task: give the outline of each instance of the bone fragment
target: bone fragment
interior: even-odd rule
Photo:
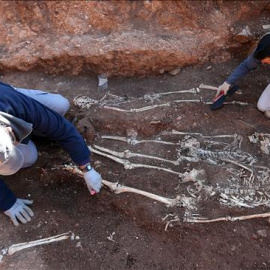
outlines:
[[[163,96],[171,95],[176,94],[192,93],[195,94],[200,92],[201,91],[197,88],[191,88],[193,89],[185,90],[174,91],[168,92],[156,93],[152,93],[144,95],[144,99],[146,100],[155,101],[153,100],[158,99],[162,97]]]
[[[180,143],[175,143],[167,141],[157,140],[138,140],[131,138],[124,137],[118,136],[116,136],[102,135],[101,138],[104,139],[116,140],[126,142],[132,145],[134,145],[142,143],[157,143],[169,145],[180,145]]]
[[[191,100],[175,100],[171,102],[171,104],[176,103],[199,103],[202,101],[199,99],[195,99]]]
[[[183,132],[176,130],[172,129],[171,131],[165,131],[161,134],[174,135],[197,135],[203,138],[234,138],[238,136],[237,134],[221,135],[206,136],[201,133],[195,133]]]
[[[29,242],[21,243],[10,246],[7,250],[7,254],[10,255],[11,255],[18,251],[29,248],[41,245],[48,244],[54,242],[62,241],[68,239],[72,237],[73,233],[72,232],[69,232],[65,233],[57,235],[50,237],[37,240]]]
[[[226,162],[234,164],[243,168],[249,171],[251,174],[252,176],[254,174],[253,170],[235,161],[226,159],[220,159]]]
[[[237,120],[240,122],[244,123],[246,125],[251,127],[255,129],[255,126],[242,120]]]
[[[168,227],[172,227],[173,225],[173,223],[179,223],[180,221],[179,217],[178,216],[174,216],[174,218],[166,222],[165,229],[166,232],[168,229]]]
[[[258,214],[242,216],[232,217],[231,216],[215,218],[216,219],[210,219],[202,217],[186,217],[184,218],[184,222],[199,223],[207,223],[223,221],[239,221],[252,219],[259,218],[265,218],[270,217],[270,213],[261,213],[263,214]]]
[[[130,110],[126,109],[123,109],[115,107],[109,106],[104,106],[103,108],[117,111],[122,112],[128,112],[126,113],[133,112],[141,112],[153,109],[159,107],[166,107],[171,106],[170,102],[166,103],[157,105],[146,106],[141,108],[129,109]]]
[[[115,107],[109,106],[104,106],[103,108],[117,111],[122,112],[128,112],[126,113],[135,112],[141,112],[153,109],[159,107],[167,107],[172,106],[173,103],[199,103],[202,101],[198,99],[194,99],[196,100],[174,100],[174,101],[161,104],[151,105],[152,106],[147,106],[139,108],[127,109],[123,109]]]
[[[270,25],[269,24],[267,25],[262,25],[262,28],[266,30],[270,29]]]
[[[174,94],[189,93],[194,93],[194,94],[198,93],[198,90],[195,88],[190,88],[192,89],[184,90],[174,91],[168,92],[158,93],[156,94],[162,96]]]

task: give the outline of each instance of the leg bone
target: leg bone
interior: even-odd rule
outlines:
[[[173,199],[168,198],[156,195],[156,194],[151,193],[147,192],[137,189],[125,186],[118,183],[113,183],[109,181],[105,180],[102,180],[102,184],[106,186],[113,192],[116,194],[127,192],[135,193],[155,200],[165,204],[170,207],[176,206],[179,205],[187,206],[187,207],[192,204],[192,199],[190,198],[184,196],[186,195],[178,196]],[[68,165],[61,168],[63,169],[78,175],[82,177],[83,173],[76,167],[75,167]]]

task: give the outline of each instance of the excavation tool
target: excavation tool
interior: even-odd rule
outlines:
[[[214,98],[213,102],[210,106],[211,110],[216,110],[222,107],[223,104],[228,96],[232,96],[239,88],[239,86],[237,85],[233,85],[235,86],[232,86],[228,91],[226,95],[224,91],[221,91],[219,95],[218,96]]]

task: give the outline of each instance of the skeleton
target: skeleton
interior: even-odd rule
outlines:
[[[166,141],[158,140],[145,140],[141,141],[133,139],[129,140],[130,139],[124,137],[104,136],[102,138],[114,139],[126,142],[131,142],[134,146],[134,144],[150,142],[169,144],[176,145],[180,145],[179,156],[177,160],[168,160],[166,159],[148,155],[136,153],[126,150],[123,152],[118,152],[96,145],[91,150],[96,153],[105,156],[107,155],[104,153],[110,153],[111,155],[106,157],[113,159],[113,156],[116,156],[115,161],[119,162],[128,168],[138,167],[138,165],[129,165],[129,161],[121,160],[118,158],[125,158],[138,157],[157,160],[166,162],[171,163],[174,165],[179,165],[180,162],[185,161],[193,162],[197,162],[202,159],[213,160],[221,160],[227,159],[234,160],[238,161],[242,163],[252,164],[256,162],[256,159],[249,154],[238,149],[231,151],[213,151],[201,149],[199,141],[196,139],[187,135],[182,142],[174,143],[170,143]],[[237,140],[239,141],[239,147],[241,144],[242,138],[236,135],[229,135],[207,136],[203,136],[198,133],[191,133],[191,135],[198,135],[204,138],[234,138],[233,145],[235,145]],[[170,134],[179,134],[183,135],[188,133],[174,131]],[[185,152],[183,151],[187,150],[187,156],[183,156],[181,152]],[[230,147],[227,143],[225,147]],[[139,167],[143,167],[141,163]],[[214,144],[218,142],[212,142]],[[102,153],[101,151],[106,152]]]
[[[153,109],[160,107],[171,107],[173,104],[178,103],[199,103],[202,101],[199,99],[195,99],[193,100],[174,100],[174,101],[161,104],[158,104],[154,105],[146,106],[140,108],[126,109],[116,108],[118,107],[105,106],[102,108],[107,109],[114,110],[116,111],[128,113],[134,113],[147,111]]]
[[[151,198],[164,204],[171,207],[177,206],[181,206],[185,208],[184,222],[206,222],[243,220],[250,218],[255,218],[255,216],[231,217],[223,217],[215,219],[209,219],[201,217],[198,215],[194,216],[194,210],[197,210],[197,203],[202,200],[202,195],[207,198],[215,195],[219,195],[219,200],[221,204],[231,207],[240,207],[251,208],[259,206],[270,206],[270,169],[263,166],[254,165],[256,159],[240,149],[229,151],[237,146],[241,148],[242,137],[236,134],[230,135],[221,135],[207,136],[200,133],[187,133],[174,130],[171,132],[164,132],[154,140],[139,140],[134,137],[129,138],[116,136],[101,136],[102,140],[114,140],[135,146],[143,143],[146,144],[154,143],[175,146],[180,148],[180,153],[182,148],[188,149],[194,155],[191,157],[184,157],[180,155],[176,160],[168,160],[165,158],[133,152],[127,150],[118,152],[98,145],[94,145],[90,149],[93,153],[107,157],[123,165],[125,169],[141,168],[145,168],[161,170],[167,173],[171,173],[179,176],[179,190],[182,185],[187,183],[186,190],[189,196],[182,193],[173,199],[164,197],[148,192],[129,187],[124,186],[118,183],[113,183],[106,180],[102,180],[103,185],[109,187],[111,191],[117,194],[125,192],[130,192]],[[219,183],[215,186],[207,185],[207,181],[203,180],[205,171],[195,169],[181,173],[165,167],[164,164],[169,164],[175,166],[182,162],[196,162],[199,160],[204,160],[208,161],[210,158],[215,160],[216,164],[227,170],[232,175],[227,181],[229,185],[219,186]],[[139,158],[143,160],[154,160],[162,163],[163,167],[159,167],[142,163],[132,163],[126,159],[130,158]],[[165,229],[176,223],[180,222],[180,218],[176,215],[169,216],[164,219],[166,223]],[[205,140],[215,147],[221,148],[217,151],[207,150],[201,149],[199,140]],[[184,137],[176,142],[166,141],[161,140],[163,135],[179,135]],[[72,166],[65,166],[64,169],[80,175],[82,175],[81,171]],[[218,141],[220,140],[228,140],[232,142]],[[262,213],[257,217],[265,217]],[[231,166],[224,166],[227,164]],[[227,150],[221,150],[222,148]]]
[[[173,130],[164,132],[155,140],[139,140],[133,137],[132,138],[116,136],[101,136],[101,140],[113,140],[128,144],[135,146],[141,144],[149,144],[153,143],[161,145],[175,146],[177,157],[170,159],[152,154],[151,155],[142,153],[134,152],[126,148],[121,151],[116,151],[96,144],[89,149],[94,153],[108,158],[123,165],[125,169],[143,168],[157,170],[167,173],[179,176],[179,184],[189,183],[186,188],[186,191],[190,197],[183,194],[179,195],[181,199],[179,204],[179,198],[167,200],[157,199],[167,205],[186,206],[182,201],[184,197],[191,201],[186,205],[193,205],[185,210],[185,214],[186,220],[194,214],[193,211],[196,207],[196,203],[202,199],[202,195],[210,197],[218,193],[220,203],[230,207],[244,207],[249,208],[261,205],[270,206],[270,191],[268,187],[270,183],[269,169],[253,165],[257,162],[256,158],[241,149],[242,137],[236,134],[207,136],[200,133],[190,133]],[[148,111],[153,109],[171,106],[178,103],[191,102],[207,104],[212,103],[203,101],[202,98],[198,99],[181,99],[169,101],[164,103],[154,104],[138,108],[123,108],[117,107],[121,104],[140,101],[149,102],[153,103],[163,97],[175,94],[199,94],[202,88],[216,91],[217,87],[201,84],[199,87],[185,90],[155,94],[148,94],[141,98],[132,98],[128,100],[118,96],[107,94],[98,102],[93,101],[92,104],[97,105],[107,110],[114,110],[120,113],[138,113]],[[199,163],[205,161],[212,165],[218,166],[222,169],[226,170],[230,177],[226,180],[228,184],[206,185],[207,181],[191,174],[195,171],[179,172],[170,167],[190,163]],[[168,140],[163,140],[161,136],[181,136],[182,140],[175,142]],[[115,182],[111,189],[115,191],[120,187],[122,191],[126,188]],[[166,230],[173,223],[178,222],[178,217],[175,216],[171,222],[167,220]],[[244,106],[249,103],[233,101],[225,104],[236,104]],[[155,166],[151,164],[145,164],[145,162],[158,162],[162,164],[161,166]],[[151,195],[144,191],[140,191],[140,194],[148,197],[154,199]],[[140,163],[130,161],[129,159],[135,160],[140,159]],[[263,146],[266,150],[269,141],[265,140],[268,143]],[[132,188],[128,188],[131,192],[135,192]],[[265,138],[269,137],[264,134]],[[170,200],[174,200],[172,204]]]
[[[130,113],[135,113],[147,111],[153,109],[160,107],[169,107],[174,104],[181,103],[203,103],[207,105],[213,102],[204,102],[201,96],[200,99],[188,99],[174,100],[164,103],[160,104],[156,104],[139,108],[134,108],[128,109],[118,108],[118,105],[130,102],[137,102],[142,100],[144,101],[153,103],[154,101],[159,100],[163,97],[166,96],[178,94],[188,94],[186,93],[197,94],[202,91],[199,89],[204,89],[217,90],[217,87],[201,84],[199,87],[193,88],[187,90],[183,90],[175,91],[150,94],[147,94],[142,97],[138,98],[132,98],[128,100],[126,97],[122,97],[108,93],[105,94],[103,98],[99,100],[95,100],[90,98],[86,96],[78,96],[73,99],[74,105],[82,108],[83,109],[89,109],[93,105],[97,105],[106,109],[113,110],[121,112]],[[245,106],[249,105],[248,103],[236,101],[226,102],[223,104],[230,104],[234,105],[237,104],[241,106]]]
[[[201,160],[224,167],[226,163],[239,168],[230,167],[226,169],[232,174],[231,178],[227,180],[231,188],[225,187],[206,185],[206,181],[195,177],[184,177],[184,173],[178,173],[181,184],[191,182],[191,184],[186,189],[189,195],[198,201],[202,192],[208,196],[219,194],[220,203],[232,207],[244,207],[251,208],[263,205],[270,206],[270,190],[267,189],[270,181],[269,172],[269,168],[254,165],[257,159],[240,149],[243,138],[236,134],[207,136],[200,133],[190,133],[173,130],[170,132],[163,132],[162,135],[179,135],[185,137],[177,142],[163,141],[160,136],[155,140],[138,140],[138,139],[114,136],[101,136],[102,139],[114,140],[134,145],[145,143],[154,143],[168,145],[176,145],[179,157],[175,160],[169,160],[165,158],[161,158],[151,155],[147,155],[126,150],[122,152],[117,152],[94,144],[93,152],[104,155],[110,153],[109,158],[114,158],[118,162],[120,157],[126,159],[134,157],[146,160],[157,160],[165,164],[171,164],[175,166],[183,162],[197,162]],[[217,147],[222,149],[216,150],[201,149],[200,141],[210,143],[211,147]],[[141,167],[154,169],[154,166],[150,165],[132,163],[132,166],[127,168],[136,168]],[[163,166],[162,170],[166,172],[173,173],[171,169],[166,168]],[[233,141],[229,143],[216,140],[231,140]],[[120,163],[125,165],[125,160],[121,159]]]

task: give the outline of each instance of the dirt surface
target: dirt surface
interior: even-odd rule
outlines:
[[[19,198],[31,198],[35,201],[33,208],[35,215],[31,223],[14,228],[8,218],[2,215],[0,222],[1,239],[0,250],[15,244],[52,236],[70,231],[75,234],[77,238],[26,249],[9,256],[4,256],[1,263],[1,269],[185,269],[270,269],[269,240],[269,220],[266,218],[243,221],[225,221],[201,224],[185,222],[185,215],[213,218],[229,216],[239,216],[268,212],[267,199],[260,206],[251,208],[221,204],[219,188],[235,188],[228,179],[237,172],[242,172],[242,180],[250,174],[243,166],[254,169],[250,164],[241,163],[242,167],[219,159],[215,164],[207,159],[200,158],[197,162],[183,160],[178,166],[167,162],[137,157],[128,159],[131,163],[152,165],[161,168],[167,168],[180,173],[189,172],[193,169],[203,170],[198,178],[204,186],[198,193],[192,191],[196,182],[181,183],[179,176],[162,170],[144,168],[126,169],[121,165],[110,159],[96,154],[92,155],[93,163],[104,179],[122,184],[170,198],[180,195],[195,199],[196,208],[189,210],[184,206],[168,207],[164,204],[142,196],[130,193],[116,195],[104,187],[98,195],[90,196],[83,180],[74,174],[52,168],[70,162],[69,156],[54,143],[40,138],[34,138],[40,154],[38,161],[33,167],[21,171],[12,177],[5,177],[6,182]],[[262,91],[269,83],[268,68],[264,67],[255,71],[241,82],[240,92],[227,100],[247,102],[247,107],[236,104],[225,105],[221,110],[211,111],[205,102],[212,101],[215,91],[203,89],[198,93],[175,94],[165,95],[150,102],[149,98],[143,99],[145,94],[170,92],[199,87],[201,83],[217,86],[223,82],[240,60],[234,60],[224,64],[183,69],[176,77],[166,74],[155,77],[131,79],[114,78],[109,80],[109,88],[105,91],[97,91],[97,78],[84,76],[50,76],[39,73],[15,73],[2,75],[1,80],[18,87],[42,89],[60,93],[67,97],[71,102],[78,95],[88,96],[99,101],[105,100],[109,106],[128,110],[134,108],[169,103],[169,106],[162,106],[145,111],[124,113],[94,104],[87,110],[72,105],[67,118],[74,123],[92,146],[97,145],[121,152],[127,149],[133,152],[173,160],[177,159],[177,149],[182,156],[190,156],[178,145],[190,138],[196,139],[203,150],[228,150],[232,151],[236,148],[255,157],[258,165],[268,167],[269,155],[261,153],[259,143],[251,144],[247,138],[255,132],[270,133],[269,122],[256,108],[256,103]],[[162,140],[176,143],[176,145],[166,145],[154,142],[138,143],[133,145],[126,142],[106,139],[101,135],[123,136],[139,140]],[[241,146],[231,138],[212,138],[207,141],[206,136],[236,134],[243,136]],[[182,132],[197,133],[189,136],[169,134],[174,129]],[[182,103],[172,102],[181,99],[204,101],[197,103]],[[249,188],[260,192],[261,186],[250,185]],[[205,187],[212,187],[212,193],[208,191]],[[248,187],[243,180],[242,188]],[[267,184],[261,192],[267,191]],[[209,140],[219,142],[215,144]]]

